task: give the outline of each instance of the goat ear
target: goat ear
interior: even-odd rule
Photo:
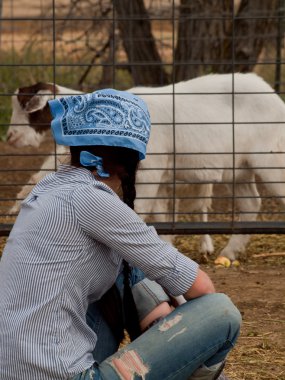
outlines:
[[[26,103],[25,107],[25,111],[29,113],[30,113],[43,109],[46,105],[49,99],[50,100],[51,100],[55,98],[54,94],[49,90],[40,90]]]

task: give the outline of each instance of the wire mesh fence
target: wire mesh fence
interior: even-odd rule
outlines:
[[[149,106],[153,127],[147,156],[138,173],[137,211],[146,221],[155,225],[159,232],[166,234],[207,233],[284,233],[285,171],[285,121],[283,57],[284,53],[284,1],[245,0],[203,1],[195,2],[188,0],[113,0],[33,0],[1,0],[0,5],[1,12],[0,33],[0,87],[0,127],[1,137],[0,170],[1,174],[0,195],[1,234],[8,234],[19,209],[19,203],[35,183],[45,174],[56,169],[59,163],[68,161],[68,152],[62,147],[55,146],[49,130],[50,122],[47,100],[57,96],[72,95],[108,87],[131,91],[142,96]]]

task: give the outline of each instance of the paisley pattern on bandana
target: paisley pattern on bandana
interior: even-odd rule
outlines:
[[[140,140],[146,142],[148,138],[150,121],[148,115],[136,104],[118,96],[104,95],[99,92],[85,95],[79,95],[60,99],[65,111],[65,113],[62,119],[63,135],[83,135],[105,134],[129,136]]]
[[[119,91],[111,89],[106,89],[87,94],[61,98],[50,101],[49,103],[54,119],[52,122],[52,128],[55,139],[58,144],[69,145],[103,145],[127,147],[139,151],[141,159],[145,157],[146,145],[149,139],[151,122],[148,110],[143,100],[133,94],[123,91]]]

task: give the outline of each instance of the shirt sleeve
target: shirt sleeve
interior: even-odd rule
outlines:
[[[154,228],[147,226],[141,218],[130,208],[115,195],[105,190],[89,185],[84,185],[74,190],[72,197],[72,202],[78,222],[83,231],[96,240],[115,250],[127,261],[132,265],[142,270],[148,278],[156,281],[174,296],[184,294],[192,285],[197,275],[198,264],[181,253],[173,246],[159,238]]]

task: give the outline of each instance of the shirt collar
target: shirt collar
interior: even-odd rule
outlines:
[[[108,185],[96,179],[96,178],[91,171],[85,168],[81,167],[76,167],[71,165],[65,164],[61,164],[58,169],[55,175],[59,180],[64,179],[66,182],[66,178],[67,179],[73,182],[84,182],[92,184],[96,186],[97,187],[109,192],[114,195],[118,196]]]

